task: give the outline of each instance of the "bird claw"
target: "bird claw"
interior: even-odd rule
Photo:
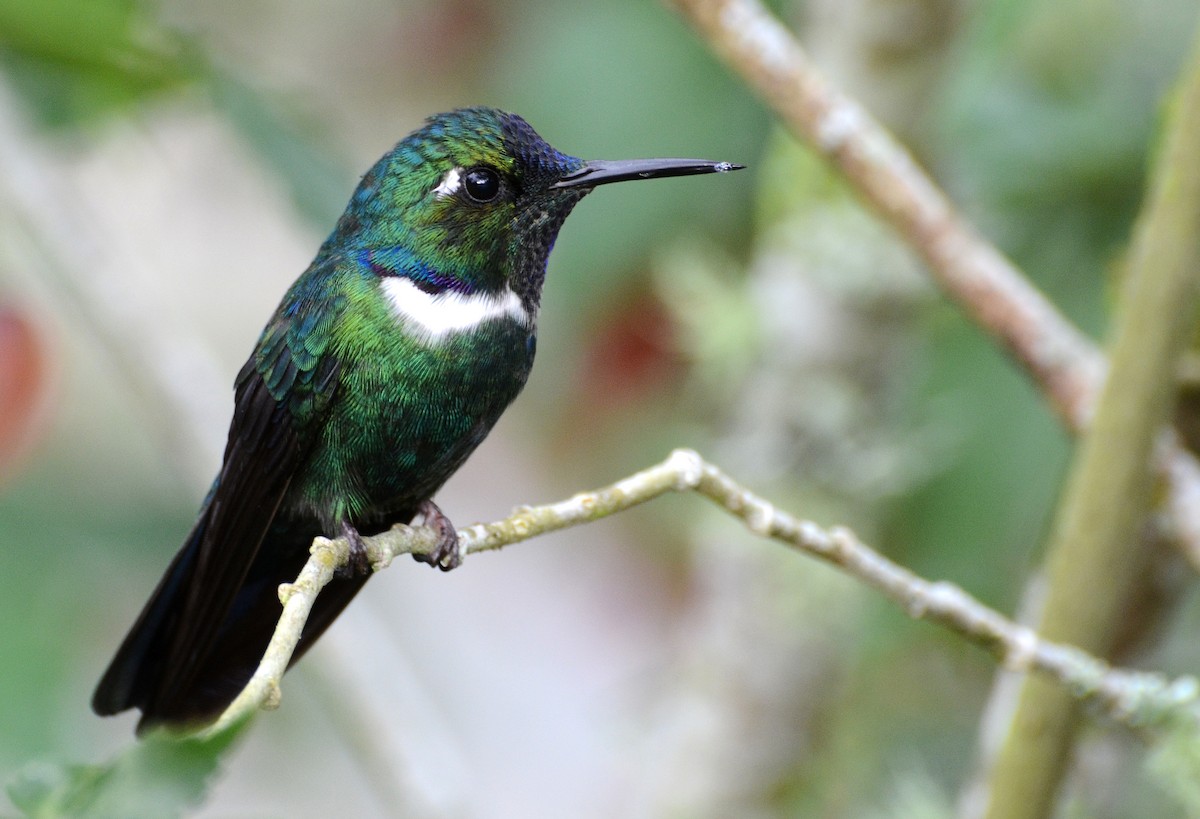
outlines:
[[[349,579],[368,575],[372,573],[372,568],[369,558],[367,548],[359,532],[349,523],[344,521],[341,526],[342,536],[348,541],[348,561],[346,565],[338,568],[336,572],[337,576]]]
[[[462,557],[459,546],[458,534],[452,522],[432,500],[422,501],[417,512],[422,515],[424,524],[434,529],[438,537],[438,543],[434,550],[427,554],[413,554],[414,560],[434,566],[444,571],[449,571],[461,565]]]

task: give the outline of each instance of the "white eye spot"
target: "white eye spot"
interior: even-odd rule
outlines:
[[[450,170],[434,190],[434,195],[440,199],[453,195],[458,192],[461,186],[461,168],[455,167]]]

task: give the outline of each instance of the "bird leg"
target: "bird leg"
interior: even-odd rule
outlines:
[[[373,571],[369,560],[367,548],[360,534],[354,526],[344,519],[341,524],[341,534],[347,541],[349,546],[348,563],[345,568],[337,570],[339,574],[349,578],[365,576]]]
[[[438,567],[443,571],[448,571],[459,566],[462,562],[457,531],[451,521],[433,501],[427,499],[418,506],[418,513],[422,515],[424,524],[434,529],[438,537],[438,544],[430,554],[413,554],[414,560]]]

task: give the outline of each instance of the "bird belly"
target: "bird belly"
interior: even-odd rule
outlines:
[[[466,332],[452,334],[433,342],[395,333],[388,343],[342,358],[355,364],[344,366],[338,391],[315,449],[298,474],[285,505],[315,515],[331,533],[343,519],[358,526],[391,523],[390,518],[401,513],[411,515],[417,504],[431,497],[475,449],[525,384],[533,360],[533,338],[530,329],[518,322],[500,318]]]

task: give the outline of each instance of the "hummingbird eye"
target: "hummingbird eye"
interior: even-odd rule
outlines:
[[[500,193],[500,179],[498,173],[491,168],[477,167],[466,172],[463,179],[464,190],[471,199],[482,204],[494,200]]]

